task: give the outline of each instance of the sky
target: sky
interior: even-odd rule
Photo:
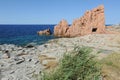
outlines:
[[[70,25],[74,19],[79,18],[84,14],[86,10],[90,10],[102,4],[104,5],[105,9],[105,18],[106,24],[116,24],[120,23],[120,0],[0,0],[0,24],[55,24],[59,23],[59,21],[63,19],[67,20]]]

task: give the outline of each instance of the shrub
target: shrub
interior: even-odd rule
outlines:
[[[100,76],[100,68],[98,68],[97,64],[94,60],[94,56],[91,56],[90,54],[92,50],[90,48],[82,47],[83,48],[79,47],[75,47],[73,51],[71,53],[67,54],[65,54],[60,62],[59,67],[52,72],[47,73],[45,72],[43,76],[43,80],[99,80]]]

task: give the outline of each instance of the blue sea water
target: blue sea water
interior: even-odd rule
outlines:
[[[40,37],[37,33],[37,31],[43,30],[49,28],[50,28],[50,29],[53,34],[53,30],[55,25],[0,25],[0,44],[13,44],[17,45],[22,46],[26,45],[30,43],[42,44],[51,39],[52,39],[56,38],[52,35],[48,36],[43,35],[41,36]]]

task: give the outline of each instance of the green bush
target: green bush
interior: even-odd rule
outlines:
[[[90,54],[92,50],[90,48],[82,47],[83,48],[79,47],[75,47],[73,51],[71,53],[67,54],[65,54],[60,62],[59,66],[56,70],[52,71],[54,72],[44,73],[43,78],[43,80],[99,80],[100,76],[100,68],[98,68],[98,66],[96,62],[94,60],[94,56],[91,56]]]

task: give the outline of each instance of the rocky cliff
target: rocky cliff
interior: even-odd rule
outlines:
[[[54,35],[60,37],[73,37],[85,35],[89,34],[98,33],[105,33],[105,22],[104,11],[104,7],[105,6],[102,5],[98,6],[99,7],[93,9],[89,11],[86,11],[84,15],[80,18],[74,20],[71,26],[69,26],[66,20],[64,20],[60,21],[60,23],[54,27]]]

